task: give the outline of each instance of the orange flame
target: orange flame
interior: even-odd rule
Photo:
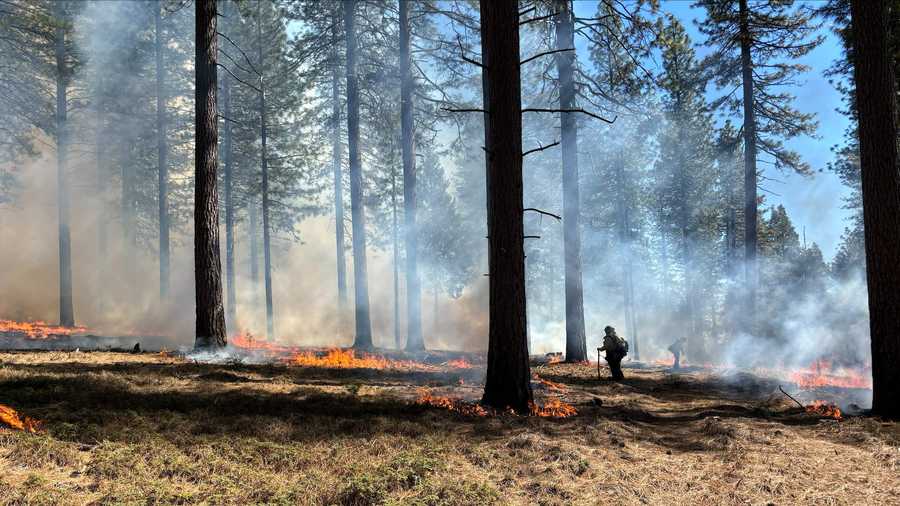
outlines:
[[[842,412],[835,404],[822,400],[817,400],[806,407],[806,412],[810,414],[831,418],[838,420],[842,420]]]
[[[566,386],[540,377],[537,373],[533,374],[533,379],[537,381],[545,386],[549,389],[561,392],[567,391],[568,390]]]
[[[452,399],[448,397],[433,396],[427,389],[420,389],[418,398],[416,404],[444,409],[459,413],[465,416],[487,416],[491,413],[479,404],[458,399]]]
[[[469,369],[473,368],[473,365],[463,358],[458,358],[447,361],[445,365],[446,365],[452,368],[463,369]]]
[[[46,339],[54,337],[65,336],[86,332],[86,328],[81,326],[71,327],[66,327],[51,325],[43,321],[25,322],[19,322],[11,320],[0,319],[0,334],[4,333],[22,335],[30,339]]]
[[[817,359],[808,368],[795,371],[790,374],[790,379],[802,389],[812,389],[826,387],[872,389],[872,382],[870,369],[864,368],[855,369],[849,368],[835,368],[832,361],[825,359]]]
[[[487,408],[477,403],[453,398],[433,395],[425,388],[419,390],[419,395],[416,404],[444,409],[468,416],[493,416],[499,414],[495,409]],[[573,416],[577,414],[576,408],[557,399],[550,399],[542,406],[534,402],[529,403],[530,413],[533,416],[553,418],[564,418]],[[505,410],[505,414],[515,414],[510,410]]]
[[[243,349],[248,350],[264,351],[274,353],[288,353],[295,350],[293,348],[275,344],[270,342],[258,340],[251,333],[241,333],[230,338],[229,342],[232,346]]]
[[[14,409],[6,405],[0,404],[0,423],[13,429],[35,433],[40,429],[41,421],[25,416],[21,415]]]
[[[356,350],[334,348],[326,351],[324,355],[313,351],[296,351],[285,361],[290,364],[299,366],[350,369],[408,370],[417,371],[439,371],[438,366],[409,360],[393,360],[377,354],[363,353],[357,354]]]
[[[530,403],[531,412],[532,416],[559,418],[564,418],[573,416],[578,414],[576,408],[557,399],[549,399],[542,407],[534,402]]]

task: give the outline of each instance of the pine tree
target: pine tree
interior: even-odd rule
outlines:
[[[868,1],[851,0],[851,10],[854,56],[854,72],[858,118],[866,258],[872,353],[873,396],[872,407],[873,413],[889,418],[900,419],[900,343],[900,321],[896,317],[900,304],[896,288],[900,282],[900,175],[898,167],[896,88],[889,35],[889,12],[887,0]]]
[[[784,147],[782,140],[804,135],[813,135],[816,127],[813,115],[802,113],[792,107],[793,96],[784,91],[806,67],[793,61],[808,53],[822,42],[822,37],[812,35],[817,27],[811,20],[813,12],[805,6],[795,7],[793,0],[774,2],[766,0],[700,0],[695,5],[706,9],[707,19],[698,29],[708,37],[704,44],[714,50],[708,62],[712,66],[718,86],[729,92],[712,105],[715,109],[723,106],[734,115],[742,115],[745,159],[744,181],[745,253],[746,324],[751,332],[754,324],[758,279],[756,263],[757,250],[758,206],[757,189],[758,177],[757,156],[769,156],[776,169],[808,174],[811,168],[796,153]],[[742,95],[736,95],[737,88],[742,88]]]
[[[669,16],[660,30],[659,43],[663,70],[659,78],[666,124],[659,130],[660,152],[656,172],[664,178],[658,183],[660,214],[665,234],[671,231],[674,235],[683,287],[682,294],[683,320],[681,326],[688,334],[688,355],[699,358],[706,354],[702,343],[702,320],[699,291],[705,284],[699,279],[702,273],[709,273],[708,269],[700,268],[705,256],[699,250],[711,237],[703,237],[703,219],[714,204],[710,198],[715,180],[713,153],[712,126],[704,96],[707,80],[702,67],[696,58],[685,30],[674,17]]]
[[[511,408],[521,413],[528,413],[532,400],[531,379],[527,343],[522,185],[522,116],[519,59],[519,25],[518,2],[513,0],[482,0],[480,4],[483,77],[484,81],[485,137],[487,156],[487,209],[490,299],[489,346],[483,403],[501,409]]]
[[[4,70],[3,93],[0,93],[0,108],[5,116],[13,118],[13,124],[26,125],[41,130],[55,141],[57,164],[58,245],[59,252],[59,321],[61,326],[75,326],[72,278],[68,152],[72,136],[72,130],[68,122],[68,113],[71,106],[69,99],[74,74],[80,63],[74,46],[72,21],[80,4],[63,0],[26,2],[22,0],[4,2],[4,14],[0,22],[0,52],[4,53],[2,61],[11,67]],[[13,136],[13,154],[33,153],[27,141],[20,136]]]
[[[195,347],[199,349],[224,347],[227,343],[222,291],[220,253],[219,243],[217,173],[218,151],[217,76],[217,0],[197,0],[196,5],[196,87],[195,104],[196,108],[195,213],[194,261],[195,265],[196,330]]]

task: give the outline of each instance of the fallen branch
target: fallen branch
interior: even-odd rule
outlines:
[[[805,406],[801,403],[795,398],[789,394],[779,385],[779,390],[786,396],[796,403],[800,408],[805,409]]]

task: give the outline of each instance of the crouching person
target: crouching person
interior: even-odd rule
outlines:
[[[605,334],[602,347],[598,348],[598,354],[603,351],[607,352],[605,358],[610,368],[613,380],[623,380],[624,376],[621,367],[621,361],[627,355],[628,349],[628,344],[626,340],[618,336],[614,328],[610,326],[604,328]]]

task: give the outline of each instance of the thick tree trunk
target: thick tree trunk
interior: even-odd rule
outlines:
[[[407,331],[406,349],[410,351],[425,350],[422,332],[421,299],[421,284],[417,265],[418,247],[418,231],[416,221],[417,206],[416,181],[415,137],[413,115],[413,93],[414,83],[411,70],[409,12],[409,1],[399,0],[400,24],[400,61],[401,83],[401,142],[403,169],[406,265]]]
[[[225,317],[223,308],[218,218],[217,164],[218,160],[217,73],[217,42],[216,31],[217,19],[216,0],[196,0],[196,27],[195,144],[195,177],[194,244],[196,320],[195,348],[218,348],[226,345]]]
[[[267,128],[265,82],[261,75],[260,80],[259,106],[260,110],[261,163],[262,185],[261,189],[262,197],[263,239],[264,273],[264,280],[266,311],[266,319],[267,339],[271,340],[275,339],[271,267],[270,229],[269,210],[269,194],[267,148]],[[257,29],[258,63],[260,69],[264,69],[261,27],[261,0],[257,0]]]
[[[357,40],[355,30],[355,22],[356,0],[350,0],[344,3],[344,23],[346,39],[347,118],[351,194],[352,246],[353,252],[356,329],[354,347],[366,349],[373,347],[371,328],[367,274],[365,216],[362,182],[362,171],[359,147],[359,97],[357,67]]]
[[[338,55],[337,54],[339,21],[339,13],[336,9],[333,17],[331,57],[332,68],[332,154],[334,189],[336,256],[337,282],[340,317],[343,320],[347,303],[347,297],[344,220],[343,187],[341,160],[342,147],[340,138],[341,132],[341,124],[340,119],[341,109],[339,87]]]
[[[565,283],[566,341],[566,362],[582,362],[588,359],[587,353],[583,301],[579,179],[577,152],[577,121],[574,113],[560,113],[563,186],[563,215]],[[558,72],[560,83],[559,105],[561,109],[575,109],[575,90],[573,70],[574,50],[556,54]],[[558,13],[556,17],[556,42],[558,50],[574,48],[574,14],[569,0],[557,0],[555,8]]]
[[[170,257],[169,234],[167,150],[165,115],[165,98],[163,94],[164,79],[162,26],[162,13],[163,5],[162,1],[158,0],[155,10],[155,42],[156,76],[156,107],[158,166],[158,211],[159,233],[159,268],[160,296],[161,300],[168,296],[170,283]]]
[[[232,326],[236,325],[236,290],[234,260],[234,213],[233,190],[233,144],[231,119],[231,83],[228,76],[223,76],[222,87],[225,119],[224,124],[223,142],[224,158],[224,190],[226,249],[226,324]]]
[[[756,304],[758,279],[757,258],[757,225],[758,219],[757,198],[756,133],[756,121],[753,107],[754,96],[751,53],[750,55],[751,37],[749,26],[749,11],[746,0],[740,0],[739,6],[740,24],[742,80],[743,80],[744,146],[745,238],[745,281],[746,289],[745,330],[752,334],[756,327]]]
[[[487,214],[489,261],[489,345],[485,389],[482,402],[500,409],[511,408],[524,414],[529,411],[532,398],[527,340],[523,221],[523,180],[522,171],[521,102],[518,1],[514,0],[482,0],[480,4],[482,51],[485,95],[487,152]]]
[[[851,14],[853,29],[856,95],[859,123],[859,146],[861,170],[871,342],[873,386],[873,414],[900,420],[900,318],[900,293],[896,290],[900,283],[900,175],[898,164],[895,86],[889,37],[889,9],[886,0],[851,0]]]
[[[58,216],[59,280],[59,297],[60,325],[70,327],[75,325],[73,302],[70,224],[70,199],[67,174],[68,140],[67,111],[67,88],[69,76],[66,60],[65,5],[62,1],[54,3],[54,16],[58,24],[55,33],[56,85],[57,99],[56,112]]]

